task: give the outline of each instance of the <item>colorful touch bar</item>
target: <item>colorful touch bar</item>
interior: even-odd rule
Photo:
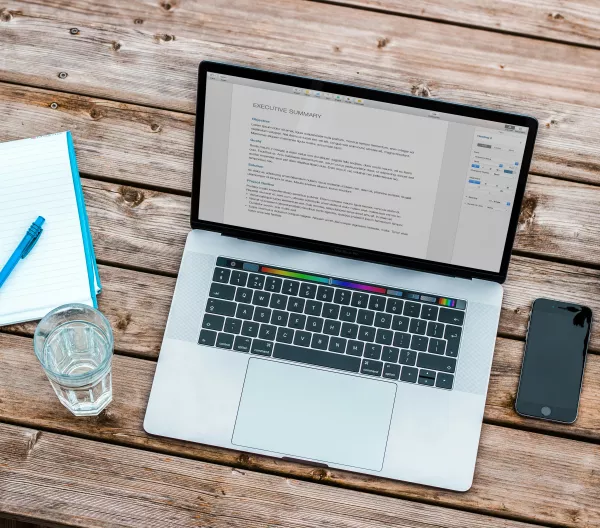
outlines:
[[[378,293],[385,294],[387,290],[384,288],[358,283],[344,281],[336,279],[332,279],[331,284],[335,286],[339,286],[354,289],[371,292],[374,293]]]
[[[453,299],[445,298],[441,297],[439,298],[438,299],[438,304],[448,307],[455,307],[456,305],[456,301]]]
[[[261,272],[266,273],[303,280],[306,280],[325,284],[329,284],[329,279],[324,277],[301,273],[283,270],[269,267],[261,266]]]

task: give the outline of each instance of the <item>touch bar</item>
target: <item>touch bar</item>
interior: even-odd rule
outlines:
[[[327,284],[329,283],[329,279],[324,277],[301,273],[288,271],[279,269],[262,266],[261,269],[262,272],[277,275],[305,280]]]
[[[377,287],[359,283],[348,282],[335,279],[332,279],[331,284],[335,286],[339,286],[371,292],[385,294],[387,290],[384,288]]]

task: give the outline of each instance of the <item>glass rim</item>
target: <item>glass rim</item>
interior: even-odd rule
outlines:
[[[112,359],[114,346],[114,336],[110,323],[104,314],[95,308],[81,303],[69,303],[55,308],[46,314],[39,322],[36,327],[33,338],[34,352],[38,360],[47,374],[49,374],[58,380],[63,380],[80,381],[93,377],[106,368]],[[109,343],[109,350],[106,356],[98,366],[92,370],[81,374],[66,375],[56,372],[47,365],[43,358],[43,347],[40,351],[37,342],[41,338],[40,333],[40,327],[44,321],[59,312],[74,308],[84,309],[93,311],[97,315],[98,315],[108,330],[107,336]],[[61,327],[63,323],[55,327],[48,335],[52,334],[55,330]]]

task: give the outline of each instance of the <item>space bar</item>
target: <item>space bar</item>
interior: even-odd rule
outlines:
[[[335,353],[323,352],[318,350],[290,345],[276,342],[273,357],[312,365],[342,370],[352,372],[359,372],[361,362],[360,358]]]

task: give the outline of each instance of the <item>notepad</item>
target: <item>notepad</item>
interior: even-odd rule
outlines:
[[[70,131],[36,138],[0,143],[0,268],[5,264],[33,222],[41,215],[46,219],[42,235],[30,254],[19,263],[0,290],[0,326],[15,323],[38,319],[54,308],[67,303],[80,303],[97,307],[96,297],[101,288],[74,150]]]

